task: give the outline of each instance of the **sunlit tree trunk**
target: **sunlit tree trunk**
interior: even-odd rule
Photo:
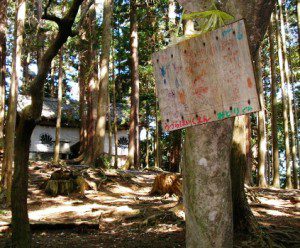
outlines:
[[[85,55],[87,60],[86,63],[86,72],[85,79],[87,83],[87,98],[86,96],[87,104],[87,145],[85,150],[84,159],[84,164],[90,165],[94,165],[95,143],[95,139],[97,119],[98,103],[99,88],[98,79],[98,61],[97,50],[95,47],[97,41],[94,35],[96,26],[96,10],[94,4],[90,9],[84,26],[87,38],[87,51]],[[83,6],[87,5],[86,1]]]
[[[6,73],[6,42],[7,20],[7,0],[3,0],[1,3],[0,8],[0,145],[1,149],[3,147],[4,129],[5,107],[5,85],[6,79],[5,81]]]
[[[15,26],[14,29],[14,40],[12,60],[12,69],[10,90],[9,99],[9,105],[8,110],[6,127],[5,134],[5,149],[3,165],[2,172],[2,186],[6,191],[7,201],[8,206],[11,201],[12,172],[12,168],[14,159],[15,149],[15,133],[16,119],[17,109],[18,87],[20,78],[21,68],[21,57],[23,42],[23,38],[25,22],[26,6],[26,0],[18,0],[16,3]]]
[[[130,119],[129,142],[129,154],[128,156],[129,168],[133,166],[137,169],[140,167],[140,156],[139,145],[140,141],[139,122],[139,71],[138,66],[139,68],[138,47],[138,32],[137,9],[137,4],[136,0],[130,0],[130,41],[131,63],[131,102]]]
[[[258,91],[262,110],[258,113],[258,186],[261,187],[267,187],[265,171],[266,165],[267,140],[266,135],[266,126],[265,105],[264,93],[262,77],[261,60],[261,50],[260,48],[255,56],[255,69],[256,79],[258,86]]]
[[[98,102],[97,117],[95,138],[94,149],[94,164],[100,156],[104,154],[105,139],[106,127],[106,119],[108,107],[108,98],[109,90],[108,92],[109,80],[109,69],[110,51],[112,35],[111,30],[112,26],[111,24],[112,14],[112,10],[113,0],[104,0],[103,21],[102,44],[102,51],[100,59],[100,78],[98,87],[99,89]]]
[[[278,188],[280,188],[279,167],[279,159],[278,136],[278,130],[277,125],[278,127],[277,118],[278,118],[277,111],[277,100],[276,96],[277,92],[276,67],[274,43],[273,34],[274,36],[274,29],[275,17],[273,12],[271,19],[270,25],[268,30],[268,34],[270,47],[270,54],[271,76],[271,105],[272,117],[271,121],[272,125],[272,156],[273,162],[272,160],[273,168],[273,179],[272,186]]]
[[[114,142],[114,168],[117,169],[118,169],[118,120],[117,105],[117,101],[116,96],[117,98],[116,89],[116,82],[115,69],[114,62],[115,64],[114,57],[114,45],[112,48],[112,81],[113,79],[112,85],[113,103],[113,117],[114,119],[113,124]]]
[[[51,64],[51,68],[50,75],[51,81],[50,94],[51,98],[55,98],[55,88],[56,90],[55,83],[55,74],[56,66],[55,59],[54,59]]]
[[[35,0],[36,2],[37,15],[38,27],[38,34],[39,34],[37,38],[37,63],[39,63],[42,55],[43,54],[43,50],[45,39],[44,35],[41,31],[41,27],[43,24],[42,15],[43,11],[42,0]]]
[[[79,83],[79,92],[80,90],[79,99],[80,97],[79,102],[80,126],[80,145],[79,154],[82,158],[85,150],[86,150],[87,142],[87,132],[86,128],[87,126],[86,99],[86,83],[85,78],[86,72],[86,68],[84,64],[85,58],[85,54],[84,56],[85,51],[81,51],[79,57],[80,62],[79,69],[79,73],[78,77]]]
[[[287,47],[286,44],[287,41],[286,36],[284,19],[283,15],[283,11],[282,0],[278,0],[280,26],[282,42],[282,51],[284,63],[284,70],[286,82],[287,92],[288,115],[289,116],[291,135],[291,153],[292,157],[293,175],[293,186],[294,188],[298,188],[298,177],[297,172],[298,168],[297,159],[297,155],[295,137],[295,124],[292,101],[291,88],[290,84],[291,80],[291,73],[288,61]],[[288,188],[292,187],[292,185],[287,185]]]
[[[276,16],[276,32],[278,47],[278,53],[280,70],[281,82],[282,99],[283,111],[284,134],[285,151],[286,159],[286,188],[292,188],[291,173],[291,166],[290,162],[291,158],[290,146],[289,135],[288,112],[288,99],[287,91],[285,85],[286,76],[284,70],[284,63],[283,50],[282,37],[280,33],[280,28],[279,13],[277,13]]]
[[[62,108],[62,94],[63,88],[62,90],[63,84],[63,47],[60,51],[59,56],[59,71],[58,86],[57,105],[57,117],[56,124],[55,141],[54,154],[53,163],[55,164],[59,164],[60,144],[60,134],[61,128]]]
[[[107,111],[108,119],[108,135],[109,135],[108,139],[109,142],[108,153],[110,159],[112,156],[112,127],[111,116],[110,99],[110,92],[108,92],[108,107]],[[111,162],[112,164],[112,160],[111,158]]]

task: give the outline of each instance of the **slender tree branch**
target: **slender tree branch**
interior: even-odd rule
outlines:
[[[48,9],[50,8],[52,1],[53,0],[49,0],[44,10],[44,15],[43,13],[42,19],[46,20],[53,21],[56,23],[57,23],[58,26],[60,26],[62,22],[61,18],[58,17],[54,15],[48,14]]]
[[[42,17],[42,19],[46,20],[53,21],[56,23],[57,23],[58,26],[60,26],[62,22],[62,19],[54,15],[44,14]]]

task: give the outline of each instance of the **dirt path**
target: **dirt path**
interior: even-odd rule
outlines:
[[[33,230],[33,237],[34,247],[55,247],[59,248],[72,247],[179,247],[185,247],[185,225],[183,221],[167,211],[177,204],[177,199],[173,197],[150,197],[148,194],[157,172],[128,172],[120,176],[113,175],[103,178],[98,170],[83,169],[84,176],[95,186],[85,192],[85,198],[78,194],[67,196],[49,197],[42,189],[45,185],[44,183],[55,169],[47,168],[47,164],[35,164],[30,167],[29,215]],[[272,237],[280,247],[300,247],[300,207],[290,201],[291,197],[299,195],[299,191],[265,190],[255,188],[251,190],[259,202],[253,202],[251,206],[254,213],[258,218],[263,227]],[[0,226],[6,226],[10,219],[10,212],[1,209],[0,218]],[[9,233],[1,233],[0,238],[0,247],[4,247],[8,240]],[[152,219],[151,216],[161,214],[159,218]]]

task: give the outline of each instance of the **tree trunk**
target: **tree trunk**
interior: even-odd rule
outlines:
[[[28,166],[30,141],[31,135],[38,119],[40,118],[42,110],[43,102],[44,85],[46,80],[47,75],[50,69],[52,60],[58,53],[60,49],[67,40],[69,36],[73,34],[72,29],[73,24],[80,6],[84,0],[73,0],[69,10],[62,19],[47,14],[47,10],[44,16],[44,19],[55,21],[59,24],[59,30],[56,36],[42,57],[39,65],[38,66],[38,73],[32,82],[30,90],[31,96],[31,104],[22,110],[16,131],[14,170],[12,189],[12,246],[19,248],[27,248],[31,247],[31,243],[30,230],[27,207],[28,181]]]
[[[114,162],[114,168],[117,169],[118,169],[118,119],[117,106],[117,102],[116,95],[117,97],[116,90],[116,81],[114,63],[114,46],[112,49],[113,52],[112,59],[113,70],[112,68],[113,82],[112,88],[113,98],[113,115],[114,121],[113,125],[114,131],[113,129],[114,137],[114,153],[115,157]]]
[[[39,63],[43,53],[43,49],[45,40],[44,34],[41,32],[41,26],[43,25],[42,14],[43,11],[42,0],[36,0],[37,17],[38,25],[38,34],[39,34],[37,38],[37,48],[38,46],[37,53],[37,64]]]
[[[110,51],[112,35],[111,30],[112,26],[111,24],[112,14],[112,10],[113,0],[104,0],[103,21],[102,44],[102,51],[100,63],[100,71],[99,92],[98,101],[97,120],[95,137],[94,152],[94,162],[96,162],[99,157],[104,153],[105,143],[106,123],[106,119],[108,107],[108,98],[109,90],[108,92],[109,78],[109,69]]]
[[[16,11],[14,33],[14,43],[12,59],[12,72],[10,89],[9,102],[6,127],[5,138],[5,149],[3,165],[2,172],[2,184],[3,188],[6,192],[6,196],[7,204],[10,205],[11,199],[12,173],[15,149],[14,143],[15,141],[15,134],[16,118],[17,110],[18,88],[21,69],[21,57],[23,42],[23,38],[25,22],[26,6],[26,0],[18,0],[16,3]]]
[[[186,139],[184,145],[184,158],[182,174],[183,174],[183,185],[186,219],[186,227],[187,231],[186,240],[186,247],[221,247],[228,248],[233,246],[233,232],[232,209],[231,193],[230,170],[230,155],[233,127],[233,118],[222,121],[195,127],[186,128]]]
[[[252,131],[251,124],[251,118],[250,116],[246,116],[246,161],[247,159],[246,165],[245,180],[245,184],[249,186],[253,186],[254,185],[252,171],[253,162],[253,158],[251,146],[251,129]]]
[[[284,21],[283,12],[282,0],[278,0],[279,14],[282,42],[282,49],[284,64],[284,69],[286,81],[287,91],[287,96],[288,112],[290,124],[291,136],[291,145],[293,173],[293,186],[296,190],[298,187],[298,179],[297,170],[298,170],[296,145],[295,138],[295,123],[293,109],[292,104],[291,85],[290,87],[291,78],[291,74],[288,61],[288,57],[286,43],[287,42],[286,38],[285,25]],[[290,186],[286,185],[288,186],[286,187],[292,187]]]
[[[258,226],[247,202],[244,190],[245,171],[247,162],[246,157],[245,141],[247,137],[246,127],[246,121],[245,117],[237,117],[235,121],[233,144],[231,156],[231,170],[233,208],[234,225],[235,235],[248,231],[252,234],[259,234]],[[228,0],[226,1],[221,1],[219,5],[220,10],[222,10],[233,15],[237,19],[244,18],[249,39],[252,58],[257,51],[265,33],[268,25],[270,16],[274,6],[274,0],[244,0],[240,1],[234,0]],[[187,139],[194,137],[190,142],[184,145],[184,156],[188,158],[187,153],[191,156],[198,156],[199,151],[194,149],[198,144],[200,138],[198,138],[199,127],[196,127],[187,129]],[[190,181],[190,183],[184,182],[185,187],[184,192],[184,198],[191,199],[186,189],[194,189],[196,194],[209,185],[211,181],[216,179],[210,176],[202,179],[202,187],[196,188],[199,182],[187,180],[184,175],[184,181]],[[203,223],[194,221],[203,214],[198,212],[191,219],[188,214],[186,219],[187,223],[187,238],[190,239],[195,230],[200,230]],[[215,139],[214,135],[217,137],[219,132],[227,135],[225,125],[220,126],[220,129],[213,128],[213,125],[206,125],[205,133],[203,134],[202,142],[208,139]],[[204,6],[210,6],[211,1],[187,1],[180,0],[186,7],[193,8],[200,7],[197,9],[193,11],[199,11],[205,9]],[[202,198],[196,198],[193,205],[196,209],[205,202],[209,206],[211,202]],[[223,233],[215,231],[210,233],[212,239],[221,240]],[[206,154],[216,154],[215,147],[208,146],[206,150]],[[227,189],[229,182],[224,180],[221,189]],[[187,247],[201,247],[197,244],[188,244]],[[228,161],[222,160],[223,165],[225,168]],[[233,234],[228,232],[230,241]],[[225,199],[230,202],[230,196]],[[205,217],[209,220],[209,215]],[[211,245],[206,247],[212,247]],[[216,134],[217,129],[218,133]]]
[[[234,231],[235,236],[239,236],[240,234],[247,235],[255,235],[259,233],[258,224],[255,219],[248,204],[244,189],[244,181],[247,164],[246,149],[246,143],[245,141],[248,137],[246,127],[247,120],[247,116],[243,116],[235,118],[233,137],[231,155],[230,164],[231,164],[230,168],[231,172],[232,186],[233,213]]]
[[[131,63],[131,101],[130,120],[129,143],[129,157],[128,155],[129,163],[129,167],[134,166],[137,170],[140,166],[140,155],[139,146],[140,140],[139,133],[140,135],[139,128],[139,69],[138,46],[138,34],[137,11],[137,5],[136,0],[130,0],[130,41]]]
[[[0,8],[0,145],[1,149],[3,147],[4,129],[5,107],[5,85],[6,79],[5,81],[6,73],[6,42],[7,20],[7,0],[3,0],[1,3]]]
[[[84,63],[85,59],[84,51],[80,51],[79,60],[80,60],[79,71],[79,77],[78,75],[79,81],[79,89],[80,93],[79,95],[80,99],[79,102],[80,126],[80,147],[79,156],[83,155],[87,145],[87,129],[86,131],[87,126],[87,122],[86,117],[87,119],[86,106],[86,84],[85,79],[86,71],[86,67]]]
[[[285,86],[284,60],[283,56],[282,45],[282,37],[279,32],[280,26],[278,15],[277,13],[276,15],[276,32],[278,47],[278,53],[280,70],[281,82],[282,99],[283,111],[284,134],[285,147],[286,163],[286,188],[292,188],[291,173],[290,156],[291,158],[290,148],[289,135],[288,114],[288,109],[287,92]]]
[[[265,105],[264,92],[263,87],[261,63],[261,49],[259,49],[255,57],[255,69],[256,79],[258,86],[258,91],[262,110],[258,113],[258,186],[261,187],[267,187],[266,176],[265,177],[266,159],[267,145],[266,130],[266,126]]]
[[[278,118],[277,111],[277,100],[276,96],[277,92],[276,67],[275,52],[274,45],[274,41],[273,37],[274,31],[274,24],[275,22],[274,17],[275,17],[273,12],[271,19],[270,25],[268,30],[268,34],[270,47],[270,54],[271,76],[271,105],[272,117],[271,121],[272,125],[272,154],[273,162],[272,160],[273,168],[273,179],[272,186],[280,189],[279,160],[278,136],[277,119]]]
[[[97,51],[95,48],[97,41],[94,35],[96,27],[96,10],[94,6],[89,10],[87,19],[84,26],[85,30],[87,33],[87,37],[86,37],[88,45],[87,47],[87,51],[85,55],[87,60],[86,63],[86,72],[85,79],[87,82],[87,144],[85,152],[84,164],[91,165],[95,164],[94,163],[95,142],[96,126],[97,122],[98,98],[99,91],[98,82],[98,60]],[[87,1],[83,4],[87,6]]]
[[[158,101],[156,98],[155,103],[155,119],[156,123],[155,136],[155,143],[154,147],[155,153],[155,162],[154,166],[157,168],[161,168],[161,148],[160,139],[159,124],[158,107]],[[157,97],[157,93],[156,91],[156,95]]]
[[[62,110],[62,96],[63,76],[63,48],[61,48],[59,56],[59,71],[58,88],[57,107],[57,115],[56,126],[55,141],[54,154],[53,163],[55,164],[59,164],[60,157],[59,159],[60,151],[60,132],[61,128]]]

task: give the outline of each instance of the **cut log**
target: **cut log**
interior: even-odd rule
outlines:
[[[170,195],[174,194],[178,196],[182,196],[182,179],[180,175],[178,174],[164,173],[156,176],[150,195],[161,195],[170,194]]]

